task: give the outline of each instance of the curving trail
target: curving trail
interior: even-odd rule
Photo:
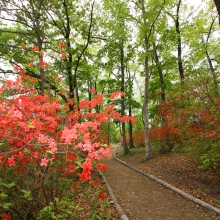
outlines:
[[[117,199],[123,210],[127,216],[131,220],[220,220],[220,216],[216,214],[205,209],[172,191],[129,168],[114,159],[106,160],[104,164],[108,165],[109,169],[104,175],[108,183],[111,187]],[[120,149],[115,144],[112,148],[113,153]]]

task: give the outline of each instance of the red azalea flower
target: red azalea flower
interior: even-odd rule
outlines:
[[[62,59],[65,59],[66,57],[66,53],[65,52],[61,52],[60,54]]]
[[[45,68],[43,67],[48,66],[48,63],[42,60],[40,60],[40,64],[39,64],[41,68]]]
[[[2,216],[2,220],[11,220],[11,215],[9,214],[5,214]]]
[[[65,49],[66,47],[66,46],[63,42],[59,42],[58,45],[59,48],[61,49]]]
[[[100,183],[98,181],[94,180],[92,183],[93,186],[96,186]]]
[[[90,89],[91,94],[92,93],[95,93],[96,92],[95,88],[94,88]]]
[[[104,191],[102,190],[99,194],[99,199],[104,200],[106,197],[106,195]]]
[[[32,46],[32,50],[35,51],[39,51],[39,47],[37,46]]]

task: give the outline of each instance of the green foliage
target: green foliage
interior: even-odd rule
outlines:
[[[48,206],[45,207],[41,210],[40,211],[38,215],[37,214],[37,219],[51,219],[49,218],[56,219],[64,218],[69,217],[67,218],[74,217],[72,218],[76,217],[75,214],[74,210],[79,208],[77,207],[75,207],[74,202],[73,200],[60,200],[60,199],[55,197],[54,199],[54,203],[52,202],[50,202]],[[58,215],[55,213],[59,213]]]

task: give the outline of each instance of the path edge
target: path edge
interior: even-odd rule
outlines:
[[[102,177],[103,181],[105,184],[107,188],[109,195],[113,201],[115,206],[116,210],[118,213],[120,217],[120,220],[129,220],[128,218],[119,204],[117,199],[113,192],[112,188],[111,188],[106,179],[103,173],[99,170],[99,173]]]
[[[152,175],[142,171],[138,169],[123,161],[116,157],[117,152],[115,152],[113,156],[115,160],[116,159],[119,162],[139,173],[162,185],[171,190],[177,193],[191,201],[192,201],[197,204],[219,215],[220,215],[220,209],[205,202],[201,200],[186,193],[178,188],[175,187],[158,178],[157,178]]]

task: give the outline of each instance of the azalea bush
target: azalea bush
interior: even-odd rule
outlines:
[[[93,100],[81,100],[79,104],[74,106],[72,111],[68,111],[69,103],[74,103],[74,100],[70,100],[65,104],[61,104],[60,100],[48,94],[41,95],[31,86],[30,82],[35,83],[34,79],[26,77],[22,69],[18,69],[21,73],[22,78],[18,78],[14,81],[8,79],[0,89],[0,171],[0,215],[3,215],[2,219],[51,219],[76,218],[76,211],[81,208],[75,204],[73,199],[77,192],[76,185],[86,181],[93,181],[93,171],[97,169],[103,171],[108,170],[106,166],[99,162],[111,154],[110,148],[106,143],[105,138],[101,138],[102,134],[101,128],[103,123],[107,123],[111,119],[124,121],[125,118],[120,116],[114,109],[114,105],[106,107],[98,113],[95,111],[95,107],[102,105],[104,96],[93,91]],[[104,198],[104,194],[101,190],[99,196],[100,200]],[[125,94],[114,93],[112,98]],[[127,120],[133,120],[133,118],[126,117]]]
[[[181,124],[186,122],[184,122],[185,116],[184,119],[181,110],[179,111],[174,107],[172,102],[162,102],[160,106],[158,108],[158,118],[156,119],[149,132],[151,141],[155,143],[158,147],[161,153],[165,153],[170,152],[175,149],[181,149],[182,147],[182,142],[183,136],[181,135],[182,129],[183,128]]]
[[[145,144],[145,137],[144,130],[142,129],[138,130],[137,130],[133,132],[133,142],[135,147],[137,147],[144,146]],[[129,143],[129,135],[126,135],[126,142]],[[121,136],[120,141],[120,143],[123,144],[123,139]]]
[[[220,121],[220,102],[219,97],[216,91],[208,93],[209,89],[203,90],[203,85],[195,89],[187,90],[189,92],[180,94],[178,93],[174,94],[170,93],[169,99],[161,104],[158,109],[158,117],[151,129],[150,132],[151,141],[155,141],[159,145],[162,152],[179,151],[189,152],[198,163],[200,168],[215,168],[220,167],[220,131],[219,127]]]

